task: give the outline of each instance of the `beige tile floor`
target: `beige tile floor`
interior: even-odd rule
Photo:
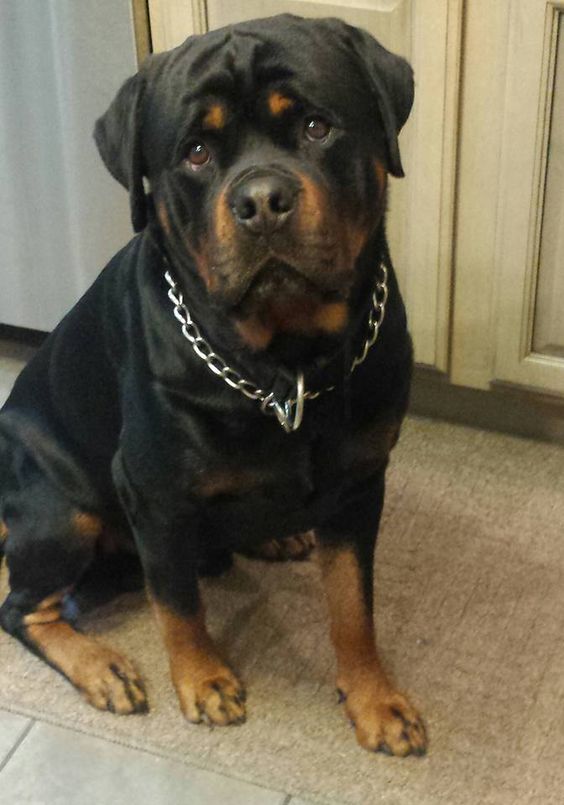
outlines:
[[[268,805],[307,805],[305,801],[292,798],[281,791],[273,791],[232,778],[161,758],[147,753],[0,710],[0,805],[132,805]],[[15,378],[32,350],[0,339],[0,405],[4,402]]]

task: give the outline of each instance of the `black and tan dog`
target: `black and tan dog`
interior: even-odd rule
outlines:
[[[69,679],[95,707],[122,713],[142,712],[148,707],[142,683],[130,662],[74,628],[71,610],[82,585],[115,573],[118,558],[134,546],[169,655],[172,676],[183,712],[189,721],[226,725],[245,720],[244,688],[208,636],[197,580],[203,568],[228,567],[232,551],[296,559],[309,551],[311,538],[295,536],[314,529],[326,588],[338,668],[338,687],[361,746],[402,756],[426,751],[425,731],[419,715],[382,672],[374,641],[372,611],[373,552],[383,503],[385,469],[407,405],[412,357],[404,309],[390,262],[384,231],[387,174],[402,176],[397,136],[409,113],[414,93],[411,68],[364,32],[332,19],[312,21],[286,15],[237,25],[191,39],[173,51],[152,57],[122,88],[94,131],[97,145],[108,170],[129,190],[133,223],[138,235],[114,258],[22,372],[0,416],[1,536],[12,589],[0,611],[2,626]]]

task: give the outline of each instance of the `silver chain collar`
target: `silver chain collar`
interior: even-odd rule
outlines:
[[[300,426],[303,418],[304,402],[318,397],[323,393],[335,390],[334,385],[316,391],[306,390],[302,371],[298,371],[296,378],[296,396],[281,402],[275,398],[274,392],[265,392],[250,380],[245,379],[234,369],[228,366],[221,356],[214,352],[211,346],[203,336],[185,304],[182,292],[168,270],[164,274],[169,287],[168,296],[174,306],[174,315],[180,324],[183,335],[190,343],[194,351],[206,364],[209,370],[248,398],[260,402],[262,412],[266,414],[274,414],[286,433],[296,431]],[[387,269],[385,265],[380,263],[381,279],[377,281],[372,296],[372,305],[368,319],[368,333],[360,353],[353,359],[350,370],[351,374],[366,358],[369,350],[377,339],[385,314],[385,308],[388,296]]]

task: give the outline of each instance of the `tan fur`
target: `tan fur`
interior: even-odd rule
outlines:
[[[45,623],[51,623],[59,620],[61,616],[61,609],[62,599],[68,590],[63,590],[53,594],[42,601],[37,607],[35,611],[24,616],[23,621],[24,625],[40,624]]]
[[[366,472],[374,471],[374,466],[383,465],[399,438],[400,426],[396,421],[379,421],[366,428],[354,432],[346,445],[343,458],[346,466],[352,470],[361,470],[365,468]]]
[[[5,521],[0,521],[0,542],[4,542],[8,535],[8,531],[7,527],[4,522]]]
[[[81,692],[92,705],[100,709],[126,714],[146,709],[146,698],[141,681],[130,663],[118,654],[102,645],[93,639],[78,633],[66,622],[59,620],[41,620],[42,614],[54,613],[59,606],[53,595],[44,601],[45,608],[27,616],[26,636],[46,659],[63,673]]]
[[[374,751],[383,748],[395,755],[422,754],[426,747],[426,733],[420,716],[405,697],[394,689],[381,666],[376,649],[372,619],[367,610],[363,595],[361,569],[352,549],[320,547],[320,559],[331,619],[331,635],[336,654],[338,670],[337,684],[345,699],[346,714],[354,724],[358,742],[365,748]]]
[[[236,471],[229,468],[224,468],[211,471],[198,477],[194,490],[197,495],[205,498],[209,498],[224,494],[238,495],[248,492],[259,485],[261,481],[261,476],[257,473],[251,470],[242,470]]]
[[[170,219],[164,201],[158,200],[156,205],[157,215],[160,222],[166,235],[170,236],[171,232]]]
[[[232,242],[236,232],[236,225],[227,201],[227,194],[225,188],[221,190],[218,196],[214,211],[214,231],[215,237],[218,242]]]
[[[226,110],[222,104],[214,103],[209,108],[202,121],[203,128],[214,130],[221,130],[225,126],[227,117]]]
[[[300,533],[288,537],[270,540],[250,549],[243,551],[244,555],[265,560],[274,562],[292,560],[303,560],[308,558],[315,546],[315,537],[313,531]]]
[[[264,350],[270,343],[274,334],[274,327],[265,325],[255,316],[242,320],[235,321],[235,326],[239,335],[246,345],[250,347],[254,350]]]
[[[349,311],[346,303],[342,302],[321,305],[315,313],[312,324],[314,328],[327,333],[336,333],[342,331],[347,324]]]
[[[241,722],[245,719],[244,694],[241,684],[219,655],[206,628],[203,606],[195,616],[181,616],[162,603],[153,600],[154,611],[163,636],[169,657],[172,680],[176,690],[182,710],[187,719],[195,723],[205,720],[213,724],[222,725]]]
[[[270,94],[268,100],[269,112],[275,117],[279,117],[294,106],[294,100],[276,91]]]
[[[103,528],[102,520],[98,516],[84,512],[79,512],[73,516],[73,526],[76,532],[82,537],[89,539],[95,539],[100,536]]]
[[[197,271],[204,282],[208,291],[213,291],[216,287],[217,283],[217,279],[208,258],[208,242],[202,239],[199,244],[199,250],[194,249],[187,240],[186,245],[189,252],[194,259]]]
[[[387,182],[387,172],[385,167],[377,158],[374,162],[374,167],[379,187],[383,190],[386,186]]]
[[[302,187],[297,214],[300,228],[310,233],[321,229],[323,225],[328,219],[327,211],[328,203],[325,193],[310,177],[305,174],[298,174]]]

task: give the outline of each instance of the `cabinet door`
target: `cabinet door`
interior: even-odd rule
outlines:
[[[392,180],[388,229],[392,255],[407,306],[418,362],[446,371],[448,359],[448,330],[450,299],[456,111],[459,65],[462,0],[318,0],[181,0],[149,0],[153,45],[156,50],[175,46],[188,35],[242,20],[288,12],[303,16],[338,16],[373,33],[388,48],[404,56],[413,64],[416,77],[416,98],[412,115],[401,135],[401,144],[406,180]]]
[[[513,0],[510,7],[507,82],[504,116],[497,258],[499,269],[496,306],[498,322],[496,344],[495,378],[564,395],[564,10],[563,3],[544,0]]]

